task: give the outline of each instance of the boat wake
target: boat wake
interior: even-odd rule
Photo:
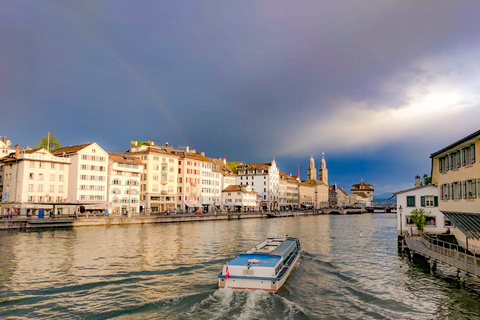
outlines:
[[[217,290],[206,298],[201,301],[194,304],[186,314],[185,319],[240,319],[298,319],[307,318],[301,308],[296,304],[288,300],[277,295],[260,290],[234,290],[226,288]]]

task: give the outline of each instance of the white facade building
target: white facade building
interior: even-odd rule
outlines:
[[[226,206],[230,211],[235,212],[256,211],[258,210],[257,203],[257,192],[253,191],[250,185],[246,186],[236,185],[230,185],[222,191],[223,197],[226,203]]]
[[[68,194],[69,202],[88,203],[84,208],[87,210],[105,210],[107,201],[108,153],[103,150],[97,143],[90,143],[88,144],[73,146],[55,149],[53,152],[56,156],[70,159],[71,165],[69,171],[69,179]]]
[[[236,184],[244,186],[249,185],[257,192],[261,199],[261,204],[264,209],[275,210],[279,209],[279,195],[280,191],[279,180],[279,171],[276,165],[275,158],[269,163],[260,163],[244,165],[238,167]]]
[[[221,205],[221,199],[222,191],[221,187],[222,183],[222,175],[216,170],[217,164],[211,159],[207,157],[207,161],[203,161],[201,165],[201,190],[200,201],[203,207],[206,212],[213,212],[217,207]],[[204,156],[203,151],[201,156]]]
[[[397,233],[400,234],[407,230],[417,230],[411,219],[411,212],[415,209],[424,209],[426,214],[426,224],[423,232],[432,233],[444,233],[449,228],[453,228],[451,221],[445,218],[438,208],[438,189],[436,185],[421,185],[411,189],[400,191],[393,194],[397,196]]]
[[[139,213],[140,199],[140,181],[143,170],[143,164],[140,159],[122,154],[109,154],[108,177],[108,212],[116,215],[123,214],[129,216],[134,215]]]
[[[1,160],[4,165],[4,176],[3,180],[6,192],[8,188],[8,196],[2,204],[2,210],[1,214],[5,214],[7,210],[13,209],[17,211],[22,215],[33,214],[37,214],[37,209],[53,209],[53,206],[48,203],[66,203],[68,191],[70,159],[55,156],[43,148],[34,150],[30,150],[19,152],[18,150]],[[58,212],[63,213],[64,208],[59,207]]]

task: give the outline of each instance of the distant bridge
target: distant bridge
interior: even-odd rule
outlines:
[[[367,212],[369,212],[373,213],[375,211],[373,210],[378,210],[382,211],[386,213],[390,213],[394,211],[396,211],[396,206],[390,205],[377,205],[373,206],[366,208]]]
[[[347,209],[342,208],[338,209],[323,209],[322,212],[324,214],[344,214],[342,215],[351,214],[359,214],[367,212],[366,210],[362,209]]]

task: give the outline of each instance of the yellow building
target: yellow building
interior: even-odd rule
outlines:
[[[179,157],[171,152],[167,149],[153,145],[137,145],[135,143],[131,147],[130,151],[127,155],[138,158],[143,162],[143,170],[140,183],[140,211],[145,212],[174,212],[177,204],[177,180],[179,164]]]
[[[454,233],[459,243],[472,249],[475,249],[480,252],[480,195],[479,191],[480,187],[480,130],[430,155],[432,161],[432,184],[438,185],[439,203],[439,209],[446,217],[452,221],[455,227]]]
[[[299,203],[301,208],[309,209],[310,208],[314,208],[315,204],[315,186],[309,183],[305,182],[298,182],[299,198]]]

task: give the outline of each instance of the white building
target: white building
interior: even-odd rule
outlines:
[[[236,185],[230,185],[222,191],[223,196],[222,197],[224,200],[228,209],[233,212],[258,211],[257,200],[257,192],[253,191],[250,185],[246,186]]]
[[[0,159],[5,157],[9,155],[11,153],[15,152],[15,149],[11,147],[11,141],[6,139],[6,137],[1,137],[0,135]],[[3,165],[4,164],[0,163],[0,194],[4,195],[3,194]]]
[[[109,213],[116,214],[125,214],[128,216],[134,215],[139,213],[140,200],[140,181],[143,170],[143,164],[140,159],[122,154],[113,154],[109,154],[108,177],[108,205]]]
[[[202,203],[203,209],[207,212],[212,212],[221,205],[221,189],[223,177],[217,168],[217,165],[214,160],[206,157],[206,161],[201,162],[201,189],[200,202]],[[202,151],[202,157],[204,154]]]
[[[69,179],[68,194],[69,202],[88,203],[84,208],[80,208],[80,211],[87,210],[105,210],[107,201],[108,153],[103,150],[97,143],[90,143],[81,145],[58,148],[53,151],[56,156],[70,159],[71,165],[69,168]]]
[[[269,163],[259,163],[244,165],[238,167],[236,183],[238,185],[244,186],[249,185],[256,191],[261,198],[261,206],[265,209],[274,210],[278,210],[279,206],[279,171],[276,165],[275,158]]]
[[[11,153],[15,152],[15,150],[11,145],[11,141],[6,139],[5,135],[4,137],[2,137],[0,135],[0,158],[6,157],[7,156]]]
[[[436,185],[418,185],[416,187],[394,193],[397,197],[397,233],[400,234],[407,230],[417,230],[411,219],[411,212],[415,209],[424,209],[426,214],[426,224],[423,232],[432,233],[444,233],[448,228],[452,228],[452,224],[440,211],[438,207],[438,189]]]
[[[5,214],[7,210],[14,209],[22,215],[33,214],[37,214],[38,209],[44,209],[53,210],[53,204],[66,203],[68,191],[70,159],[55,156],[43,148],[19,152],[18,147],[15,152],[6,157],[1,160],[4,166],[4,174],[3,181],[5,188],[5,192],[8,188],[8,196],[2,205],[1,214]],[[64,207],[58,207],[55,213],[63,213]]]
[[[214,162],[212,171],[219,174],[220,180],[220,190],[224,190],[226,188],[231,185],[236,185],[236,176],[228,165],[227,166],[226,158],[220,159],[212,159],[213,163]],[[225,209],[226,203],[224,198],[223,200],[222,192],[220,192],[219,197],[217,204],[217,209],[221,210]]]

